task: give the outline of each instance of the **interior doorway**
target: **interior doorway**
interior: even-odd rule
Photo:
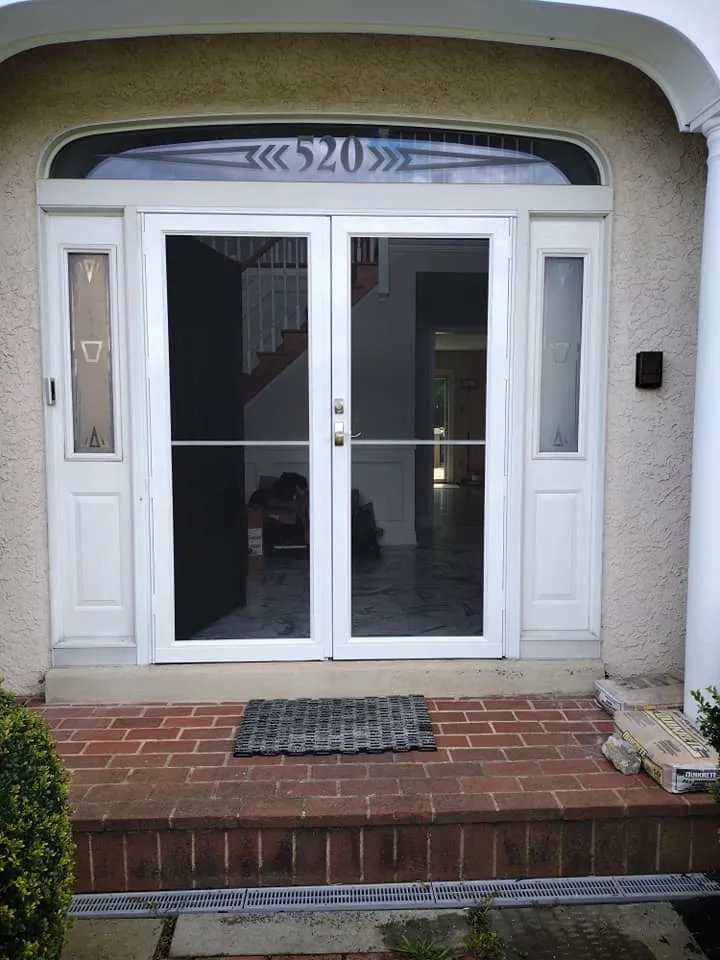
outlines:
[[[155,514],[156,660],[481,657],[502,655],[503,468],[509,222],[463,218],[231,217],[187,214],[149,217],[147,252],[153,450],[153,488],[169,505]]]
[[[450,392],[449,377],[447,373],[436,374],[434,381],[434,412],[433,422],[434,438],[436,442],[434,455],[433,472],[433,481],[435,485],[444,484],[450,479],[452,472],[448,464],[447,449],[443,441],[449,438],[451,431],[449,421],[449,396]]]

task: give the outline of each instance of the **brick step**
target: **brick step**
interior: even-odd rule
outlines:
[[[349,882],[379,882],[572,876],[720,870],[720,808],[707,794],[669,795],[645,774],[621,776],[603,758],[600,747],[614,724],[587,698],[428,699],[438,751],[378,755],[233,758],[231,746],[244,711],[244,704],[35,705],[51,726],[61,755],[72,774],[78,891],[100,891]]]

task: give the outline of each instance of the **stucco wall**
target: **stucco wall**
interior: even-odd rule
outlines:
[[[702,216],[704,143],[701,137],[678,134],[666,102],[650,80],[624,65],[585,54],[447,40],[286,35],[99,42],[43,48],[19,56],[0,66],[0,585],[0,671],[15,689],[32,689],[48,664],[48,585],[41,392],[37,232],[34,192],[38,158],[49,143],[64,130],[85,124],[131,118],[298,110],[397,115],[538,126],[578,132],[598,141],[611,160],[616,199],[613,240],[603,623],[603,655],[611,670],[678,666],[682,660],[697,280]],[[654,348],[666,351],[666,382],[661,393],[638,393],[633,386],[634,351]]]

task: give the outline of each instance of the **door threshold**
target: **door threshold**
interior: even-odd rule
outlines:
[[[146,666],[54,667],[46,675],[45,692],[46,702],[105,703],[191,702],[242,702],[256,698],[270,698],[403,695],[421,694],[430,698],[590,694],[596,680],[604,676],[602,661],[597,659],[536,660],[482,660],[322,661],[260,663],[160,664]]]

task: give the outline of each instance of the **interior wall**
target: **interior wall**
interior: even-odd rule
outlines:
[[[246,440],[257,441],[308,440],[308,361],[307,354],[303,352],[258,394],[246,404],[245,415]]]
[[[483,244],[475,251],[461,256],[449,254],[432,269],[416,273],[417,321],[418,337],[422,345],[417,355],[416,413],[423,421],[421,432],[428,437],[432,435],[435,372],[445,353],[436,351],[438,331],[487,335],[488,305],[487,246]],[[431,528],[434,523],[434,447],[418,447],[415,454],[416,472],[415,492],[417,522],[420,527]],[[478,472],[484,472],[482,450],[478,448],[453,448],[452,453],[452,465],[463,463],[478,465]]]
[[[11,688],[34,691],[50,662],[46,499],[41,381],[39,248],[35,188],[39,162],[51,143],[67,131],[99,124],[220,116],[239,118],[319,113],[335,116],[432,118],[473,125],[502,125],[568,133],[596,141],[609,159],[616,199],[612,234],[602,628],[603,656],[611,672],[677,668],[683,658],[691,443],[698,279],[704,194],[705,140],[700,136],[679,134],[666,99],[647,77],[631,67],[603,57],[571,51],[460,40],[369,36],[239,35],[97,41],[37,48],[0,65],[0,294],[3,306],[0,316],[0,448],[2,452],[0,506],[0,669]],[[663,349],[666,379],[661,391],[635,391],[633,371],[636,350]]]

